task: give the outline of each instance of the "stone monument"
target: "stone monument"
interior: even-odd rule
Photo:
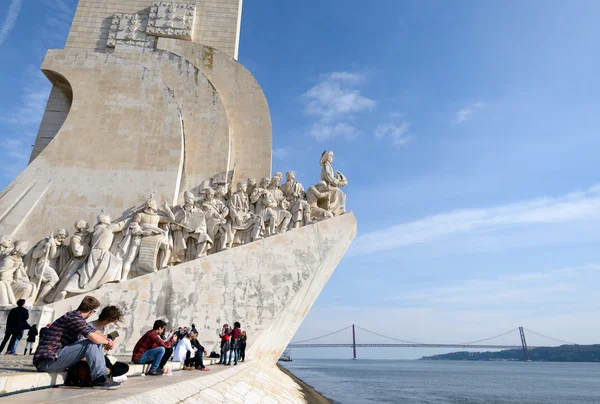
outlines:
[[[31,320],[44,322],[76,307],[84,294],[94,294],[104,304],[121,305],[127,314],[122,342],[117,353],[131,353],[136,340],[160,317],[174,326],[196,323],[203,346],[218,352],[218,333],[223,323],[239,321],[249,334],[248,357],[272,366],[285,348],[355,236],[357,223],[352,213],[346,213],[345,176],[334,168],[333,152],[326,151],[320,156],[306,156],[314,161],[316,184],[305,189],[292,172],[271,175],[271,122],[266,98],[253,76],[237,61],[242,0],[118,1],[80,0],[64,50],[49,50],[40,67],[53,85],[29,165],[0,195],[0,302],[8,306],[21,297],[36,305]]]

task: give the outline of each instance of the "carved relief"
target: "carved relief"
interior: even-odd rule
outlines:
[[[154,1],[150,10],[148,26],[147,30],[148,34],[163,37],[167,37],[190,40],[192,39],[192,35],[196,11],[196,4],[192,4],[162,1]]]
[[[227,188],[233,176],[233,171],[217,174],[201,188],[199,200],[191,191],[185,191],[183,204],[173,207],[164,202],[161,210],[152,194],[142,206],[117,222],[111,222],[109,215],[101,211],[92,232],[84,219],[74,223],[75,232],[68,243],[69,232],[65,229],[58,229],[47,238],[38,242],[26,255],[27,247],[21,242],[14,242],[10,236],[0,236],[0,302],[11,303],[18,297],[34,298],[39,288],[37,302],[41,304],[61,300],[66,297],[94,290],[109,282],[123,281],[188,261],[199,258],[337,216],[345,213],[346,195],[339,189],[347,185],[346,176],[332,168],[333,152],[324,152],[320,159],[321,181],[306,190],[296,179],[293,171],[286,172],[286,184],[281,184],[283,174],[278,172],[271,178],[264,177],[257,186],[255,179],[238,182],[236,191],[232,193]],[[278,300],[287,301],[289,288],[275,289]],[[303,272],[294,287],[298,289],[309,274]]]
[[[146,34],[148,21],[148,16],[140,14],[136,14],[114,13],[107,43],[107,47],[115,47],[118,45],[126,45],[153,48],[155,43],[155,38]]]

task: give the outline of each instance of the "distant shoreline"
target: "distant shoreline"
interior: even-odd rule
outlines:
[[[541,347],[528,350],[530,360],[534,362],[575,362],[596,363],[600,362],[600,345],[589,345],[585,346],[567,345],[556,347]],[[465,361],[524,361],[524,354],[522,350],[518,349],[511,349],[492,352],[481,352],[461,351],[422,357],[418,360],[427,360],[431,361],[440,360]]]
[[[301,390],[304,395],[305,399],[308,404],[333,404],[333,401],[327,398],[310,386],[296,376],[290,371],[286,368],[278,363],[277,366],[281,371],[293,379],[301,388]]]

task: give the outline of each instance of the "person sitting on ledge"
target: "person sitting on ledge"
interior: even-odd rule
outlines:
[[[160,338],[160,334],[165,330],[166,322],[162,320],[156,320],[153,325],[153,329],[145,333],[136,344],[133,351],[132,361],[137,364],[146,364],[151,363],[150,370],[145,374],[153,376],[163,375],[164,371],[164,366],[172,354],[173,350],[172,345],[177,341],[177,337],[174,333],[168,341],[164,341]]]
[[[102,346],[112,349],[114,342],[98,331],[90,324],[85,321],[93,315],[100,306],[100,302],[94,296],[85,296],[78,308],[74,311],[68,312],[54,322],[42,336],[33,358],[33,362],[38,372],[61,372],[85,359],[89,365],[93,387],[111,390],[118,388],[120,383],[109,381]],[[79,334],[87,339],[77,342],[77,341]]]

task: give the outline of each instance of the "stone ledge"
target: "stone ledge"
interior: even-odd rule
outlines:
[[[0,375],[0,395],[6,395],[63,385],[66,372],[54,372],[50,373],[46,372],[26,371]],[[126,376],[140,376],[148,369],[149,365],[142,365],[129,363],[128,359],[118,358],[128,363],[130,369]],[[168,361],[165,367],[174,371],[182,370],[183,366],[181,363]],[[215,358],[203,358],[204,365],[213,365],[219,360]]]

